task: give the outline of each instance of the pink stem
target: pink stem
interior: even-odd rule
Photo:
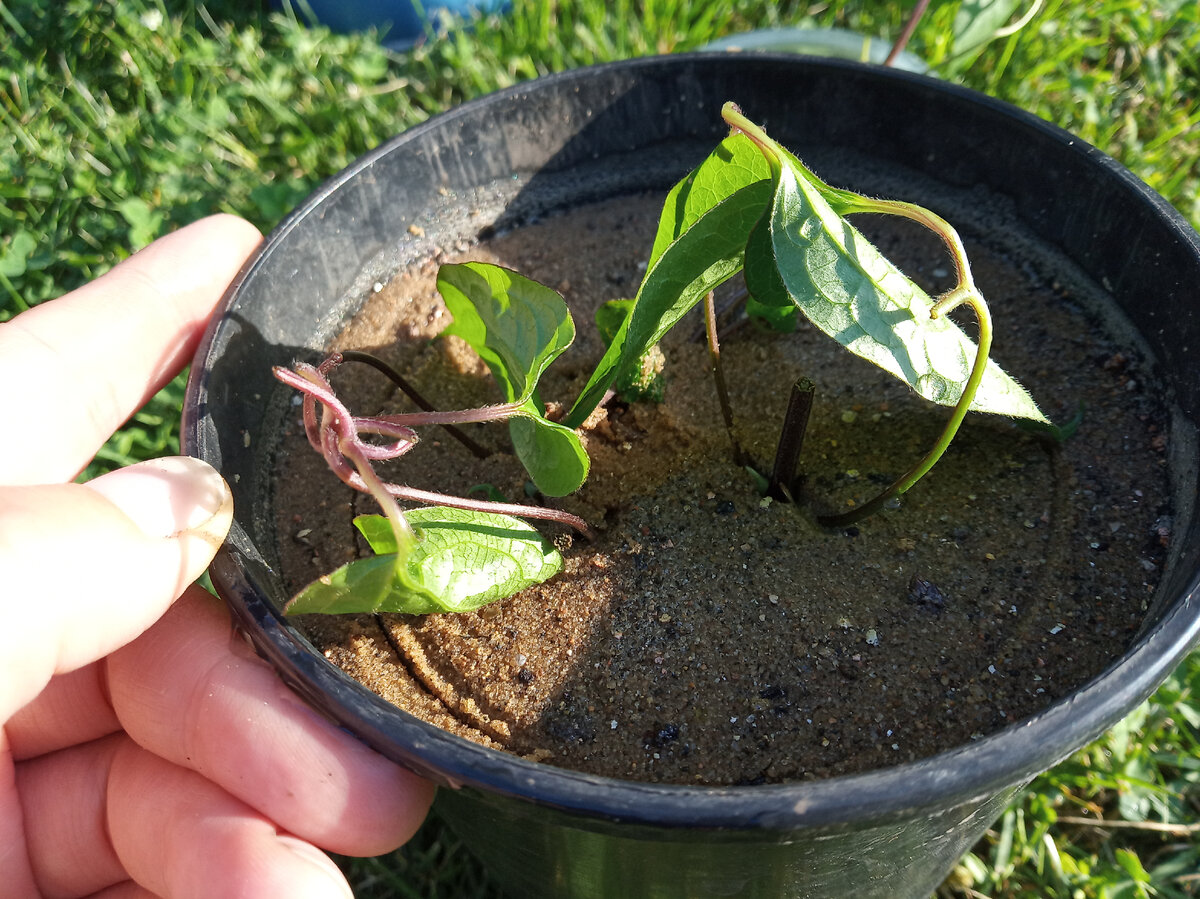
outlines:
[[[319,367],[297,362],[294,371],[277,366],[272,369],[277,379],[302,393],[305,430],[310,443],[323,455],[332,472],[344,483],[375,498],[392,524],[399,543],[413,534],[395,499],[428,504],[439,504],[471,511],[491,512],[552,521],[567,525],[592,538],[593,532],[583,519],[565,511],[536,506],[493,502],[458,497],[385,482],[375,472],[370,462],[395,458],[409,451],[419,439],[412,425],[494,421],[509,418],[519,410],[520,404],[512,403],[450,413],[418,413],[355,418],[338,398],[325,374],[341,361],[339,356],[331,356]],[[361,440],[361,432],[396,438],[395,442],[383,446]],[[317,421],[316,406],[319,402],[322,408],[321,419]]]

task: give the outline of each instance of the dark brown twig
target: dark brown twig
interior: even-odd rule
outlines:
[[[810,379],[801,377],[793,384],[778,444],[773,468],[768,485],[768,495],[776,499],[794,502],[790,486],[795,475],[797,463],[802,447],[812,406],[815,386]]]

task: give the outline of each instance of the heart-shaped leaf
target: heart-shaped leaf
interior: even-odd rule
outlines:
[[[512,595],[533,584],[543,582],[561,569],[562,557],[533,527],[512,516],[444,507],[426,507],[405,512],[418,537],[402,558],[391,527],[383,516],[371,515],[355,518],[355,523],[377,555],[347,564],[307,586],[287,605],[287,614],[387,612],[417,614],[436,612],[467,612]]]
[[[534,394],[538,380],[545,368],[571,344],[575,335],[574,326],[564,301],[555,291],[512,270],[485,263],[443,264],[438,273],[437,286],[454,320],[443,333],[459,336],[477,352],[489,367],[509,401],[524,401]]]
[[[576,490],[586,478],[590,462],[575,431],[545,418],[536,385],[544,370],[572,343],[576,332],[564,300],[550,288],[506,268],[481,262],[442,265],[438,275],[438,287],[454,320],[444,333],[461,337],[482,357],[500,386],[507,401],[521,404],[519,412],[510,421],[510,434],[515,450],[538,489],[549,496],[563,496]]]

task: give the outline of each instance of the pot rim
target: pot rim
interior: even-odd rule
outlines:
[[[711,787],[618,780],[536,763],[459,738],[394,707],[319,656],[273,605],[249,586],[239,544],[250,541],[238,523],[210,569],[213,582],[259,650],[290,685],[323,714],[393,760],[450,787],[468,787],[574,813],[584,818],[685,829],[782,830],[839,824],[866,818],[881,820],[917,810],[963,804],[1024,783],[1104,732],[1154,691],[1200,637],[1200,572],[1193,572],[1187,587],[1171,608],[1101,675],[1036,715],[976,741],[914,762],[816,781],[774,785]],[[701,61],[706,65],[736,65],[743,59],[795,67],[851,71],[886,81],[917,82],[926,90],[980,106],[1021,131],[1031,131],[1084,159],[1088,166],[1122,182],[1125,190],[1190,243],[1193,255],[1200,259],[1200,239],[1174,208],[1116,161],[1064,130],[1003,101],[925,76],[843,60],[770,54],[695,53],[630,60],[570,70],[506,88],[439,114],[387,141],[325,182],[270,233],[232,282],[199,345],[186,393],[182,433],[185,451],[205,458],[208,439],[201,426],[207,393],[204,365],[214,344],[218,327],[237,297],[243,284],[301,220],[350,180],[401,145],[485,105],[522,95],[564,88],[598,76],[668,70]],[[329,699],[329,693],[347,693],[358,702],[354,709]]]

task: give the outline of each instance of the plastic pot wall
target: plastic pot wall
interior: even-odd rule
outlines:
[[[1200,528],[1195,513],[1195,435],[1200,406],[1200,326],[1194,294],[1200,279],[1199,238],[1168,205],[1109,158],[1052,126],[985,97],[918,76],[842,62],[745,54],[649,59],[563,74],[491,95],[414,128],[355,163],[319,190],[275,231],[238,277],[196,357],[185,408],[185,447],[223,470],[235,493],[237,523],[212,568],[212,580],[260,651],[307,701],[383,754],[440,783],[440,810],[499,881],[516,896],[922,897],[929,894],[1023,784],[1114,724],[1152,692],[1196,641]],[[979,195],[1093,281],[1110,289],[1155,355],[1179,413],[1171,435],[1179,484],[1174,557],[1138,641],[1101,676],[1031,720],[927,760],[854,776],[794,785],[718,788],[653,785],[604,779],[531,763],[453,737],[392,707],[330,665],[282,618],[270,485],[274,446],[289,399],[270,377],[269,366],[313,357],[375,283],[439,245],[473,238],[482,226],[502,228],[570,204],[648,188],[665,189],[724,136],[718,109],[731,98],[835,183],[852,174],[878,193],[896,180],[932,186],[929,196],[903,196],[933,206]]]

